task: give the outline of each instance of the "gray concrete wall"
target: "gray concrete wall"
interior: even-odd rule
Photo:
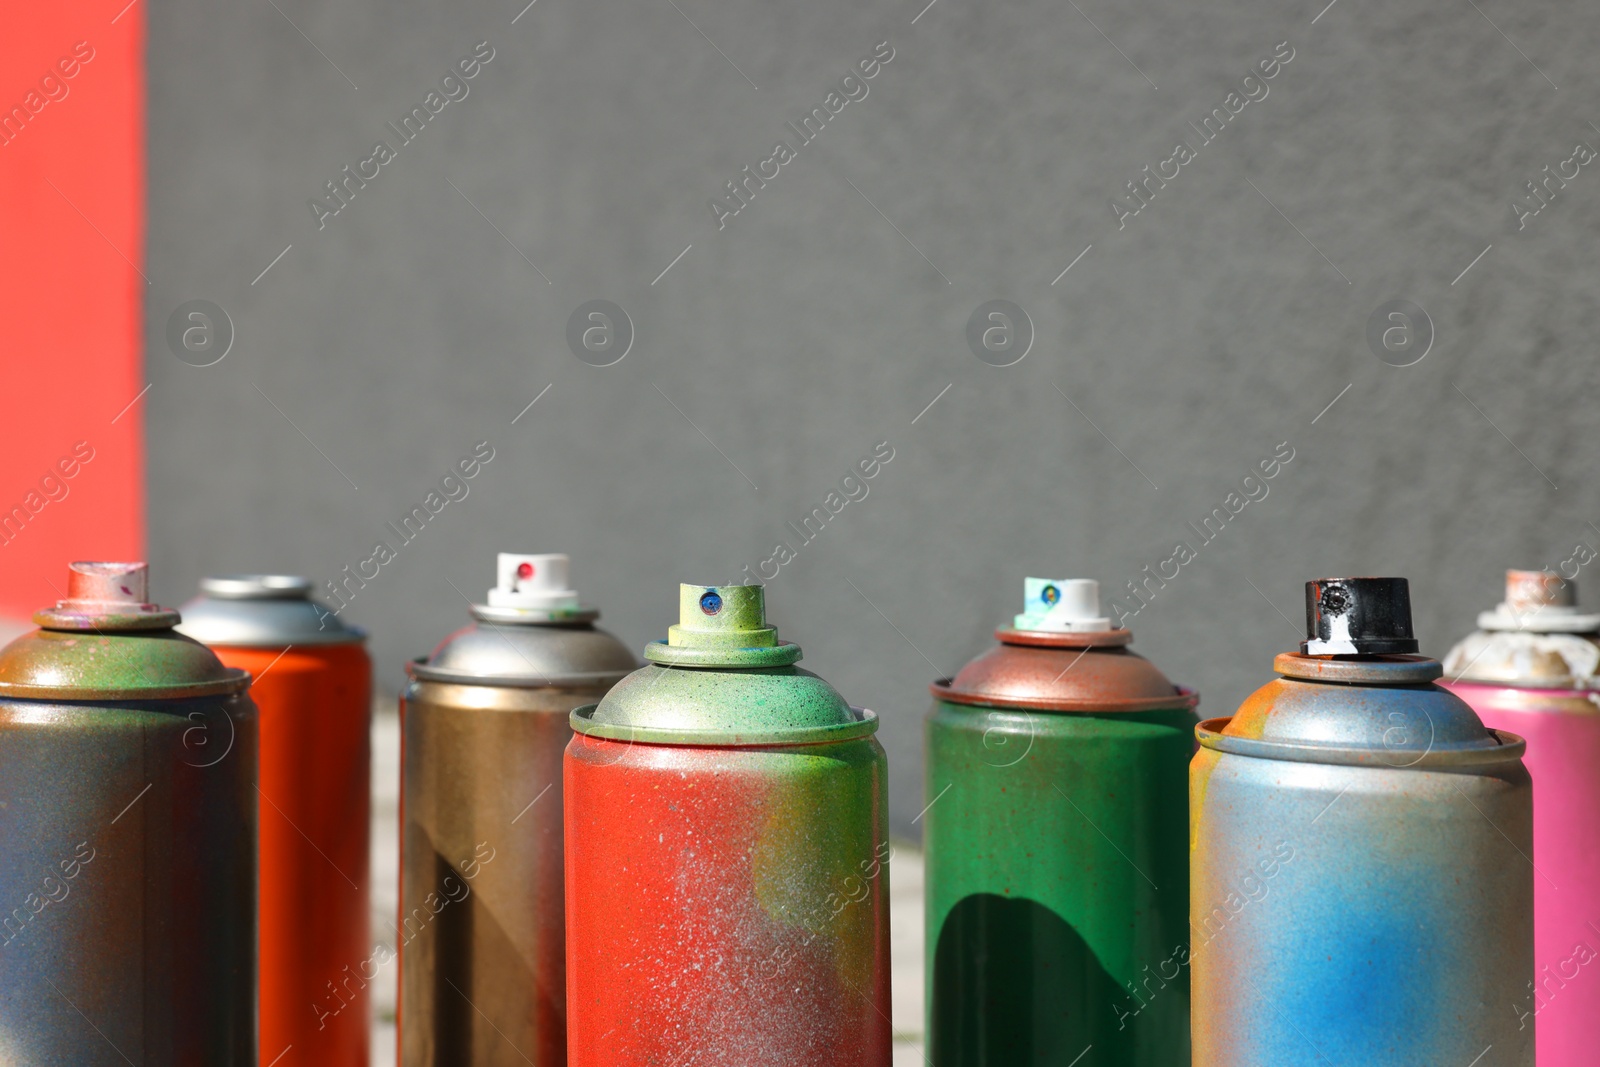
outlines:
[[[926,683],[988,647],[1030,574],[1098,577],[1113,593],[1188,542],[1197,553],[1130,623],[1142,651],[1222,715],[1269,675],[1271,656],[1297,641],[1302,581],[1327,574],[1409,575],[1424,647],[1439,654],[1496,600],[1503,567],[1557,564],[1600,535],[1589,440],[1597,424],[1595,239],[1600,219],[1600,166],[1584,166],[1520,232],[1511,203],[1527,181],[1600,140],[1595,11],[1572,4],[1313,2],[984,3],[758,4],[708,0],[420,4],[150,0],[149,362],[152,554],[160,597],[179,602],[207,571],[283,569],[329,579],[359,560],[479,440],[495,458],[353,601],[348,616],[372,630],[382,686],[457,624],[491,581],[495,550],[571,551],[579,587],[632,646],[665,634],[679,581],[727,581],[784,542],[799,550],[769,587],[770,614],[815,670],[883,716],[896,828],[915,832]],[[225,308],[236,335],[225,359],[205,368],[175,358],[166,336],[172,310],[199,298]],[[1035,333],[1025,359],[1004,368],[977,359],[964,336],[970,315],[992,298],[1021,306]],[[568,316],[597,298],[625,308],[636,336],[620,363],[594,367],[568,350]],[[1368,318],[1393,298],[1422,306],[1436,334],[1422,362],[1394,368],[1368,348]],[[787,530],[883,441],[894,457],[809,545]],[[894,55],[809,144],[788,130],[884,40]],[[1210,544],[1189,530],[1283,442],[1294,457]],[[408,144],[389,130],[483,40],[494,55]],[[321,229],[309,202],[382,139],[395,154]],[[721,229],[709,202],[783,139],[796,153]],[[1250,67],[1293,51],[1209,144],[1188,124],[1242,100]],[[1178,171],[1135,216],[1110,205],[1144,166]]]

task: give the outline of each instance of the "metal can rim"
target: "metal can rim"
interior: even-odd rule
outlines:
[[[755,731],[720,730],[684,730],[593,722],[591,717],[598,706],[596,702],[575,708],[570,714],[570,723],[575,733],[612,740],[662,745],[714,747],[766,747],[802,744],[843,742],[871,736],[878,730],[879,719],[876,713],[868,709],[851,706],[855,721],[821,726]]]
[[[310,578],[302,575],[267,573],[234,573],[203,576],[198,584],[204,596],[230,600],[262,600],[275,599],[308,600],[315,587]]]
[[[364,629],[350,627],[336,636],[311,638],[290,642],[278,639],[209,641],[196,637],[211,649],[245,649],[252,650],[332,647],[341,645],[364,644],[370,635]],[[178,631],[189,636],[195,636],[179,626]]]
[[[188,699],[245,692],[253,682],[249,671],[228,667],[226,677],[203,682],[142,687],[97,688],[90,687],[46,686],[0,682],[0,699],[23,699],[39,701],[64,701],[153,700]]]
[[[1560,706],[1549,710],[1565,713],[1591,714],[1600,715],[1600,690],[1592,686],[1573,687],[1544,685],[1536,686],[1505,681],[1488,681],[1466,677],[1442,680],[1436,683],[1442,688],[1466,699],[1462,690],[1502,692],[1525,704],[1520,710],[1528,711],[1541,710],[1537,706],[1541,701]]]
[[[1344,658],[1308,655],[1300,652],[1287,652],[1276,655],[1273,664],[1274,672],[1286,678],[1324,684],[1340,684],[1391,687],[1406,685],[1427,685],[1442,676],[1443,668],[1439,661],[1428,656],[1412,654],[1388,654]]]
[[[802,658],[800,646],[793,642],[783,641],[771,646],[737,647],[671,645],[661,639],[648,643],[643,651],[643,658],[648,662],[672,666],[747,668],[776,667],[792,665]]]
[[[1012,627],[999,627],[994,632],[994,637],[1003,643],[1031,647],[1058,648],[1105,648],[1126,647],[1132,643],[1133,635],[1127,628],[1119,627],[1101,631],[1051,631],[1023,630]]]
[[[1431,748],[1412,761],[1399,763],[1387,758],[1398,754],[1409,755],[1408,750],[1317,744],[1307,744],[1232,736],[1222,732],[1233,717],[1229,716],[1202,721],[1195,727],[1196,738],[1200,745],[1216,751],[1253,758],[1318,764],[1367,766],[1376,769],[1433,769],[1443,767],[1481,766],[1520,761],[1528,745],[1523,737],[1503,730],[1487,729],[1497,743],[1467,747]]]
[[[180,614],[173,609],[157,608],[147,611],[133,611],[120,613],[94,614],[52,607],[39,610],[32,617],[35,624],[45,630],[72,632],[94,631],[101,634],[168,629],[175,627],[180,621]]]
[[[469,614],[478,621],[499,625],[574,626],[597,621],[601,614],[598,608],[590,605],[547,608],[501,607],[484,604],[470,604]]]
[[[1198,706],[1200,697],[1197,691],[1187,687],[1175,686],[1173,694],[1155,697],[1122,699],[1070,700],[1020,697],[1001,699],[970,694],[951,688],[952,679],[946,678],[930,684],[929,689],[935,698],[945,702],[962,705],[1034,711],[1122,713],[1170,710],[1189,710]]]
[[[405,665],[407,675],[419,681],[449,684],[528,689],[547,688],[571,688],[612,685],[626,677],[631,671],[554,674],[542,676],[524,675],[507,676],[476,674],[437,668],[427,663],[428,656],[418,656]]]
[[[1545,677],[1536,679],[1503,679],[1468,674],[1441,680],[1437,683],[1448,688],[1459,685],[1498,689],[1508,689],[1537,694],[1542,692],[1557,695],[1581,697],[1585,694],[1600,694],[1600,678],[1593,676],[1578,677],[1570,675]]]

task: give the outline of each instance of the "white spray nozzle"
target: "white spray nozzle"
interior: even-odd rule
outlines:
[[[1589,634],[1600,630],[1600,613],[1581,610],[1577,607],[1575,581],[1547,571],[1507,570],[1506,599],[1492,611],[1481,613],[1478,618],[1479,629],[1487,631],[1526,631],[1534,633]]]
[[[1108,631],[1112,629],[1110,618],[1101,615],[1098,581],[1088,579],[1054,580],[1028,577],[1025,581],[1025,601],[1023,613],[1015,617],[1014,628],[1020,630],[1067,633]]]
[[[569,587],[569,557],[564,554],[499,553],[497,557],[497,587],[488,591],[488,605],[492,607],[545,609],[576,608],[579,602],[577,592]]]

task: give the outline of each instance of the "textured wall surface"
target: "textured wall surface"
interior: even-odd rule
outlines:
[[[768,592],[771,616],[813,669],[883,716],[896,829],[915,832],[926,685],[982,650],[1017,607],[1025,574],[1096,577],[1129,608],[1126,582],[1176,571],[1129,622],[1140,650],[1222,715],[1269,676],[1272,655],[1299,640],[1303,580],[1344,573],[1409,575],[1423,647],[1440,654],[1497,598],[1504,567],[1558,565],[1600,538],[1590,435],[1596,428],[1600,167],[1574,160],[1574,145],[1600,146],[1599,14],[1576,3],[1179,2],[762,4],[715,0],[213,4],[150,0],[148,411],[151,551],[160,598],[177,603],[207,571],[282,569],[334,580],[385,541],[396,551],[347,608],[373,635],[381,686],[398,687],[404,659],[430,649],[492,581],[495,550],[570,551],[579,590],[633,646],[666,633],[680,581],[726,581],[791,548]],[[1035,333],[1024,359],[1004,368],[976,358],[965,333],[975,308],[996,298],[1023,308]],[[568,349],[568,316],[601,298],[626,309],[635,337],[621,362],[595,367]],[[1391,367],[1368,346],[1368,318],[1397,298],[1424,308],[1436,334],[1420,363]],[[170,350],[166,320],[191,299],[224,308],[235,334],[225,359],[201,368]],[[387,530],[483,440],[495,458],[407,544]],[[790,530],[882,441],[894,455],[808,544]],[[808,143],[791,130],[883,41],[891,58]],[[710,202],[784,140],[794,155],[721,226]],[[1520,231],[1512,202],[1545,167],[1573,175]],[[1253,485],[1255,494],[1210,542],[1189,527]],[[389,128],[436,91],[437,112],[409,142]],[[441,80],[482,41],[493,56],[466,82]],[[340,205],[324,188],[348,167],[372,176]],[[1294,456],[1266,483],[1242,481],[1281,445]],[[1111,204],[1149,166],[1148,201]],[[1227,120],[1208,142],[1196,128],[1215,107]]]

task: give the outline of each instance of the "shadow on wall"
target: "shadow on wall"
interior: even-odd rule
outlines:
[[[991,894],[972,894],[951,910],[939,934],[935,958],[929,1040],[931,1061],[944,1067],[1056,1067],[1143,1063],[1135,1053],[1156,1054],[1149,1062],[1178,1062],[1171,1055],[1180,1051],[1186,1063],[1188,1050],[1135,1049],[1135,1027],[1119,1028],[1116,1008],[1129,996],[1105,969],[1081,935],[1050,909],[1034,901]]]

